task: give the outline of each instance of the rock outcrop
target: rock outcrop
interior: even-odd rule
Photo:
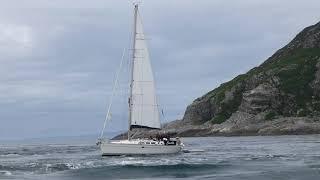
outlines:
[[[205,136],[222,135],[226,136],[230,135],[262,135],[301,134],[320,133],[320,23],[306,28],[301,32],[287,45],[278,51],[259,66],[252,69],[245,74],[240,75],[228,82],[220,85],[219,87],[198,98],[191,104],[187,108],[182,120],[177,120],[165,125],[164,131],[169,132],[177,136]],[[145,130],[137,132],[137,136],[145,136],[158,132]]]

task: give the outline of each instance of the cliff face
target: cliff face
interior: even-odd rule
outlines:
[[[199,125],[203,127],[208,126],[208,134],[223,133],[229,133],[233,134],[244,126],[249,129],[247,132],[241,131],[246,134],[264,132],[259,125],[263,124],[265,125],[283,121],[290,119],[300,121],[308,120],[315,121],[319,120],[320,114],[320,50],[320,23],[311,26],[306,28],[301,32],[287,45],[278,51],[258,67],[254,68],[247,73],[239,76],[228,82],[221,85],[217,88],[203,96],[197,99],[190,105],[187,108],[184,116],[180,123],[187,124]]]
[[[267,111],[276,111],[278,115],[291,116],[295,116],[297,111],[301,109],[312,112],[320,110],[314,104],[319,98],[319,81],[320,47],[320,23],[305,29],[300,33],[286,46],[278,51],[261,65],[251,70],[247,73],[239,76],[231,81],[224,84],[200,98],[196,99],[187,109],[183,120],[188,121],[203,121],[214,120],[219,115],[226,119],[230,117],[230,115],[238,110],[254,114]],[[207,111],[202,111],[203,107],[209,107]]]
[[[211,135],[272,134],[293,134],[320,133],[320,129],[318,124],[320,120],[320,23],[306,28],[301,32],[287,45],[278,51],[259,66],[252,69],[245,74],[240,75],[228,82],[223,84],[199,98],[187,107],[183,119],[168,125],[167,128],[173,130],[176,126],[183,127],[176,131],[178,135]]]
[[[199,98],[187,107],[183,119],[174,121],[164,126],[164,130],[178,136],[196,136],[219,135],[260,135],[283,134],[299,134],[320,133],[320,23],[306,28],[301,32],[287,45],[278,51],[259,66],[252,69],[245,74],[240,75],[230,81],[223,84]],[[136,136],[142,136],[151,133],[156,133],[153,131],[144,131]]]

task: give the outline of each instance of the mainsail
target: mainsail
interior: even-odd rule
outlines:
[[[160,124],[159,113],[156,96],[154,79],[150,61],[149,54],[146,42],[142,23],[141,18],[138,12],[138,5],[135,6],[134,25],[133,44],[132,67],[131,95],[129,100],[130,118],[129,120],[130,128],[139,127],[156,128],[160,129]]]

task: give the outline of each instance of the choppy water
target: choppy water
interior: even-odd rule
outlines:
[[[68,180],[77,179],[152,179],[174,179],[178,178],[193,179],[257,179],[261,180],[268,179],[299,179],[303,180],[312,179],[320,179],[320,135],[312,135],[308,136],[285,136],[263,137],[221,137],[199,138],[185,138],[184,141],[188,149],[203,149],[205,152],[183,153],[176,155],[149,156],[137,157],[101,157],[99,151],[95,145],[88,144],[84,145],[79,144],[73,145],[62,144],[52,145],[43,144],[39,145],[0,145],[0,179],[64,179]]]

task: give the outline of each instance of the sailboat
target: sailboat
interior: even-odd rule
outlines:
[[[110,109],[112,102],[112,96],[108,109],[106,118],[101,135],[97,143],[100,147],[102,155],[137,155],[160,154],[169,154],[181,152],[183,145],[178,137],[172,140],[168,137],[163,137],[155,139],[146,139],[134,138],[134,134],[130,134],[130,130],[139,128],[150,129],[161,129],[160,116],[156,95],[155,83],[151,66],[148,49],[143,29],[143,25],[138,8],[138,4],[134,4],[134,17],[133,34],[132,55],[130,59],[131,63],[131,72],[130,93],[128,103],[129,117],[128,138],[124,140],[112,140],[103,138],[103,133],[106,125],[106,121],[110,118]],[[119,71],[118,70],[114,87],[117,83],[117,79],[119,75]],[[121,68],[122,61],[121,60],[120,66]]]

